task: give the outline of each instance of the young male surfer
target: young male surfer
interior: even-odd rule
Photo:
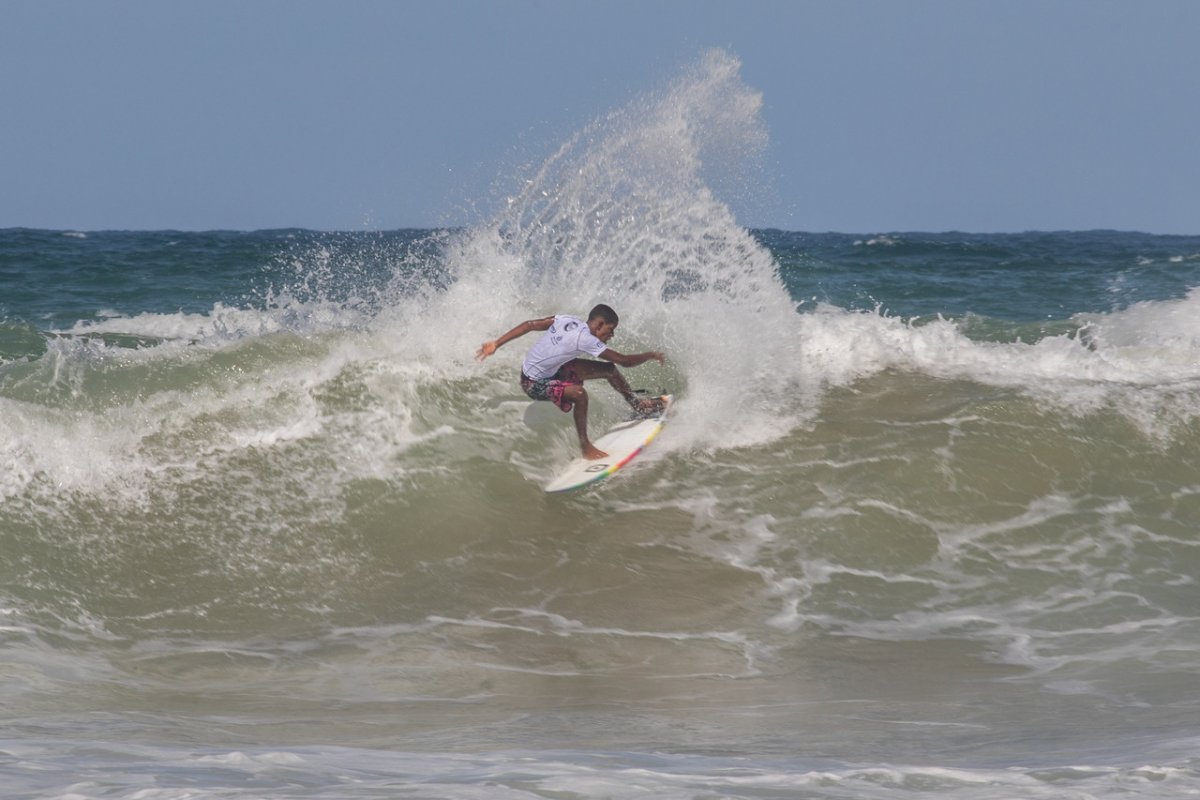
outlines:
[[[476,353],[477,360],[482,361],[508,342],[532,331],[545,331],[528,352],[523,362],[520,383],[527,395],[534,400],[549,400],[565,412],[574,410],[574,420],[584,458],[591,460],[605,458],[607,454],[595,447],[587,437],[588,394],[582,382],[604,378],[639,413],[647,414],[663,409],[663,398],[639,399],[616,367],[636,367],[652,359],[664,363],[664,354],[656,350],[627,356],[606,346],[619,322],[618,315],[608,305],[598,304],[590,312],[586,322],[578,317],[562,314],[523,322],[496,339],[483,343]],[[604,361],[597,361],[579,356],[590,356]]]

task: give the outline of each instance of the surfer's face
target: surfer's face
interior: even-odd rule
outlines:
[[[600,319],[595,319],[588,325],[594,336],[602,341],[607,343],[613,336],[617,326]]]

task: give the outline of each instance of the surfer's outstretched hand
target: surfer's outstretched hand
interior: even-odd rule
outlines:
[[[498,346],[495,340],[483,343],[476,352],[476,360],[481,362],[495,353],[498,347]]]

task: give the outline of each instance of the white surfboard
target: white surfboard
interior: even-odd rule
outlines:
[[[664,409],[651,417],[633,420],[616,425],[592,443],[599,449],[609,454],[606,458],[598,460],[588,460],[581,457],[575,459],[552,481],[545,488],[547,494],[574,490],[606,478],[624,467],[638,455],[657,435],[664,425],[672,399],[672,395],[664,395]]]

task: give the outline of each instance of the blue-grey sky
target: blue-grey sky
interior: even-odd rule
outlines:
[[[857,0],[445,0],[422,2],[283,0],[0,0],[0,227],[180,229],[299,227],[340,230],[458,225],[485,213],[526,162],[537,162],[586,123],[669,81],[713,46],[741,59],[743,82],[764,94],[762,116],[771,140],[762,162],[771,185],[750,202],[729,201],[744,226],[811,231],[1004,231],[1106,228],[1200,234],[1200,3],[1192,0],[927,0],[862,2]]]

